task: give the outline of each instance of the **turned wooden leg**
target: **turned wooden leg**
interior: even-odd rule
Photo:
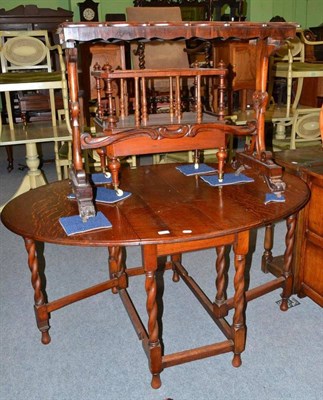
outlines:
[[[119,160],[120,159],[114,158],[110,159],[109,157],[108,164],[108,168],[112,176],[112,183],[115,190],[118,195],[122,195],[123,193],[121,189],[119,189],[119,172],[121,164]]]
[[[181,254],[175,254],[171,256],[171,260],[173,264],[172,268],[173,272],[173,276],[172,278],[173,282],[179,282],[180,278],[175,266],[174,262],[180,262],[181,264],[181,258],[182,258]]]
[[[262,257],[262,271],[265,273],[269,272],[267,267],[268,263],[272,261],[273,236],[273,226],[272,224],[265,226],[264,252],[264,253]]]
[[[245,298],[245,262],[249,247],[249,231],[238,233],[237,242],[233,245],[235,270],[234,285],[235,292],[234,297],[234,310],[232,329],[232,334],[234,342],[234,356],[232,361],[232,365],[238,368],[241,364],[241,353],[245,348],[246,334],[246,330],[244,314],[246,301]]]
[[[159,338],[158,324],[157,320],[158,310],[156,298],[157,290],[157,286],[155,273],[157,269],[157,252],[156,245],[147,245],[142,247],[143,263],[146,275],[145,282],[145,288],[147,296],[146,307],[148,318],[148,338],[149,336],[148,344],[150,367],[152,378],[151,385],[155,390],[161,386],[160,373],[162,370],[162,355],[161,346]]]
[[[218,151],[216,155],[218,160],[218,178],[219,182],[221,182],[223,181],[224,169],[224,165],[227,157],[227,153],[225,148],[223,147],[221,147],[219,151]]]
[[[45,298],[42,289],[42,285],[39,273],[38,265],[38,261],[36,251],[36,245],[34,240],[28,238],[24,238],[25,244],[26,249],[28,253],[28,263],[31,273],[31,279],[32,285],[34,289],[34,307],[36,318],[37,325],[42,334],[41,340],[43,344],[49,344],[51,340],[50,336],[48,332],[49,328],[49,313],[47,310],[47,306],[45,302]]]
[[[296,215],[291,215],[286,219],[287,231],[285,239],[286,247],[284,257],[283,274],[285,278],[285,281],[282,294],[281,293],[282,301],[280,307],[281,311],[287,311],[288,307],[288,300],[292,293],[293,285],[292,263],[293,255],[293,250],[295,238],[296,221],[297,221]]]
[[[13,152],[12,147],[14,146],[5,146],[7,154],[7,162],[8,160],[7,168],[8,172],[11,172],[13,169]],[[0,127],[0,131],[1,133],[1,129]]]
[[[101,149],[96,149],[96,151],[100,158],[100,163],[101,169],[104,173],[106,170],[106,153],[104,149],[100,148]]]
[[[118,285],[112,288],[112,292],[116,294],[120,289],[124,289],[128,287],[128,281],[127,276],[125,272],[125,267],[123,254],[123,247],[118,246],[108,247],[109,255],[109,271],[111,279],[118,278]]]
[[[226,300],[226,296],[225,291],[226,287],[225,266],[225,246],[217,246],[216,249],[217,256],[216,263],[216,269],[217,275],[215,283],[216,288],[217,292],[215,298],[213,306],[213,310],[214,314],[217,318],[224,317],[228,314],[228,310]]]

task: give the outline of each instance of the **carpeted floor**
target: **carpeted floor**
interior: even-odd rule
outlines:
[[[40,335],[36,327],[33,309],[33,294],[23,241],[0,224],[0,322],[0,400],[7,400],[180,400],[232,400],[320,400],[323,392],[323,313],[320,307],[307,298],[294,298],[299,304],[284,313],[279,310],[280,289],[249,303],[246,312],[246,320],[248,329],[246,349],[242,356],[242,366],[236,369],[231,366],[232,354],[226,354],[166,369],[161,375],[162,387],[154,391],[150,386],[150,375],[146,356],[118,296],[109,291],[54,312],[51,318],[51,330],[52,342],[47,346],[40,344]],[[224,337],[182,282],[172,283],[170,271],[164,274],[163,315],[163,334],[166,353],[178,351],[190,346],[208,344]],[[45,244],[45,250],[47,283],[46,288],[49,298],[53,299],[104,280],[107,272],[107,250],[99,248],[74,248]],[[184,263],[209,297],[214,296],[214,249],[184,255]],[[5,149],[0,147],[0,203],[7,201],[17,188],[25,172],[17,168],[18,163],[24,163],[24,146],[17,146],[14,151],[16,167],[9,175],[6,170]],[[254,233],[254,241],[251,249],[252,267],[250,271],[250,287],[271,278],[260,271],[260,262],[263,249],[263,230]],[[145,303],[144,282],[142,277],[133,277],[130,282],[130,291],[143,319],[145,320]],[[276,239],[275,252],[280,255],[284,241],[284,222],[276,225]],[[128,252],[128,265],[140,265],[140,249],[130,248]],[[43,168],[49,181],[55,180],[54,163],[45,163]],[[42,145],[47,159],[53,158],[51,145]],[[232,267],[228,279],[232,280]]]

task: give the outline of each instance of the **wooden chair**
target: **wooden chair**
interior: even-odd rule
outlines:
[[[322,140],[320,130],[319,122],[320,114],[320,108],[314,109],[297,109],[294,113],[292,119],[291,130],[291,134],[284,139],[279,139],[273,138],[272,143],[274,151],[293,149],[306,146],[316,146],[314,145],[322,146]]]
[[[62,94],[64,118],[68,132],[71,132],[68,104],[68,99],[66,75],[66,71],[61,46],[57,45],[51,46],[48,36],[48,32],[44,30],[39,31],[0,31],[0,57],[2,73],[0,77],[0,92],[4,92],[6,108],[10,130],[14,130],[14,120],[11,103],[10,92],[28,92],[36,93],[43,90],[48,90],[49,96],[49,103],[41,104],[35,104],[31,96],[27,105],[23,110],[21,117],[24,124],[27,124],[26,110],[47,109],[51,112],[52,125],[57,127],[57,113],[55,99],[55,91],[59,90]],[[55,147],[55,155],[58,179],[62,178],[60,160],[57,149]],[[58,61],[59,69],[55,70],[54,61]]]
[[[304,78],[323,77],[323,63],[317,62],[308,62],[305,58],[305,44],[313,46],[323,45],[323,41],[310,41],[306,38],[303,30],[299,30],[296,37],[291,40],[287,40],[285,46],[278,51],[274,56],[270,58],[269,69],[269,82],[268,87],[269,99],[272,95],[274,82],[276,78],[284,78],[287,82],[286,86],[287,90],[286,111],[279,115],[273,114],[272,122],[277,126],[277,139],[285,139],[285,128],[291,125],[294,113],[298,106],[302,91]],[[294,96],[292,97],[293,85],[297,79],[297,88]]]

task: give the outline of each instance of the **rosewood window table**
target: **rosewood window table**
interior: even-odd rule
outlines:
[[[285,173],[283,178],[286,185],[285,202],[264,204],[268,187],[262,176],[256,171],[250,169],[244,173],[255,180],[252,182],[228,186],[212,187],[197,176],[186,176],[177,170],[174,164],[157,165],[122,169],[120,179],[123,188],[131,193],[130,197],[113,204],[96,204],[97,211],[101,211],[112,224],[111,228],[67,236],[59,221],[60,217],[78,215],[78,201],[67,198],[73,189],[68,180],[56,182],[34,189],[15,198],[4,207],[1,217],[5,227],[24,238],[34,293],[34,303],[37,325],[42,334],[42,342],[47,345],[50,341],[49,328],[49,316],[53,311],[106,290],[119,294],[147,355],[152,376],[152,387],[157,388],[161,386],[160,374],[164,368],[191,361],[228,352],[233,352],[233,366],[238,367],[241,363],[241,354],[244,350],[246,341],[245,307],[247,302],[278,288],[282,288],[282,298],[281,309],[286,311],[288,299],[292,292],[293,279],[291,266],[297,213],[308,201],[309,193],[307,185],[298,177]],[[164,269],[173,271],[173,281],[183,280],[224,335],[223,341],[171,354],[166,354],[167,349],[162,349],[158,321],[158,293],[156,281],[157,262],[159,256],[168,256]],[[106,281],[58,299],[52,299],[43,292],[35,242],[46,242],[61,245],[93,247],[93,253],[98,246],[107,247],[109,252],[109,276]],[[282,274],[257,287],[245,290],[245,262],[249,247],[250,230],[265,226],[285,218],[287,223],[286,240],[286,249]],[[214,271],[215,285],[213,298],[209,299],[194,279],[188,273],[181,261],[182,253],[195,251],[215,247],[216,256]],[[144,325],[127,290],[135,276],[145,274],[145,284],[142,291],[146,294],[147,326]],[[233,284],[234,294],[232,298],[226,297],[225,258],[225,246],[233,246],[235,273]],[[127,269],[123,250],[129,246],[141,246],[142,266]],[[228,316],[229,310],[233,310],[232,322]]]
[[[265,149],[265,127],[264,120],[267,101],[266,89],[268,68],[268,56],[282,45],[285,39],[295,37],[297,24],[282,23],[211,22],[158,22],[136,23],[122,22],[88,23],[64,23],[59,26],[58,31],[61,45],[65,50],[70,99],[70,110],[73,141],[73,167],[70,175],[79,205],[79,212],[84,220],[95,215],[91,188],[84,172],[81,154],[82,149],[96,149],[102,155],[107,154],[109,159],[112,152],[113,161],[109,165],[116,187],[118,186],[117,169],[114,161],[118,156],[140,154],[140,145],[135,145],[138,136],[149,136],[149,129],[146,116],[146,97],[137,95],[138,102],[135,106],[136,112],[141,108],[141,116],[125,133],[122,124],[122,115],[119,121],[118,116],[113,113],[111,80],[120,78],[120,92],[123,87],[124,78],[129,78],[132,72],[135,83],[140,79],[140,85],[145,86],[148,71],[130,71],[108,71],[101,65],[96,74],[98,99],[100,99],[101,88],[99,81],[104,80],[107,87],[106,92],[109,99],[109,110],[102,110],[99,100],[97,115],[99,130],[99,140],[87,132],[83,132],[79,120],[80,109],[79,100],[78,63],[78,51],[81,44],[93,42],[122,44],[127,43],[138,43],[142,45],[150,41],[170,41],[198,39],[212,45],[232,41],[246,43],[253,48],[256,74],[253,100],[256,116],[251,143],[245,151],[240,153],[237,162],[255,169],[266,176],[267,181],[273,191],[280,192],[285,188],[281,181],[282,168],[273,165],[271,154]],[[224,88],[221,82],[224,72],[223,65],[217,72],[215,66],[212,79],[216,81],[218,76],[220,80],[219,90],[220,96],[218,118],[214,117],[211,124],[202,118],[197,104],[196,123],[192,125],[182,122],[178,113],[177,123],[161,122],[154,130],[154,135],[150,134],[152,140],[145,144],[144,154],[148,152],[152,154],[163,152],[161,147],[171,138],[173,151],[186,151],[189,147],[187,142],[192,141],[191,150],[198,149],[214,148],[214,143],[225,143],[225,136],[230,128],[235,136],[242,134],[237,126],[231,127],[224,121],[223,98]],[[166,71],[159,70],[157,78],[171,76],[171,68]],[[187,73],[180,67],[178,79]],[[199,136],[191,134],[198,124]],[[125,139],[129,140],[132,135],[134,140],[125,144]],[[165,131],[166,135],[155,134],[156,132]],[[209,141],[212,146],[206,147],[205,141]],[[200,142],[193,148],[193,141]],[[179,93],[176,98],[180,99]],[[199,77],[194,75],[194,79]]]

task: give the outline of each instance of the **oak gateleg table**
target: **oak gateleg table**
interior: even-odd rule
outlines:
[[[50,341],[49,328],[49,317],[52,312],[72,303],[107,290],[119,294],[147,355],[152,376],[152,387],[157,388],[161,386],[160,374],[164,368],[191,361],[228,352],[233,352],[233,366],[238,367],[241,363],[241,354],[244,350],[246,341],[245,307],[247,302],[278,288],[282,288],[282,298],[281,309],[286,311],[288,299],[292,292],[292,256],[297,213],[308,200],[309,192],[307,185],[298,177],[285,173],[283,177],[286,184],[285,202],[264,204],[265,194],[269,191],[265,180],[258,172],[250,169],[243,173],[253,178],[254,182],[228,186],[212,187],[196,176],[186,176],[174,168],[176,164],[165,164],[122,169],[120,178],[123,188],[132,193],[130,197],[115,204],[96,204],[97,211],[102,211],[112,224],[112,228],[67,236],[59,222],[59,217],[78,215],[77,201],[68,199],[72,189],[68,180],[53,183],[34,189],[15,198],[5,206],[1,215],[2,222],[10,230],[23,237],[28,255],[28,263],[31,273],[37,325],[42,335],[42,342],[47,345]],[[166,349],[162,350],[157,318],[158,312],[156,273],[159,256],[168,256],[164,269],[173,269],[173,281],[183,280],[224,335],[223,341],[167,355]],[[36,242],[41,242],[72,246],[89,246],[94,248],[100,246],[109,248],[109,278],[104,282],[58,299],[46,300],[38,267]],[[287,219],[286,248],[282,275],[255,288],[245,290],[245,261],[249,248],[250,230],[266,226],[283,219]],[[181,261],[182,253],[195,251],[215,247],[216,255],[214,274],[215,282],[214,299],[209,299],[194,279],[188,273]],[[144,327],[127,290],[135,276],[145,274],[143,291],[146,295],[148,322]],[[232,298],[226,298],[225,249],[229,245],[233,247],[235,272],[233,285],[234,293]],[[124,247],[140,245],[142,254],[142,266],[127,269],[124,257]],[[232,322],[228,322],[228,310],[233,310]]]

